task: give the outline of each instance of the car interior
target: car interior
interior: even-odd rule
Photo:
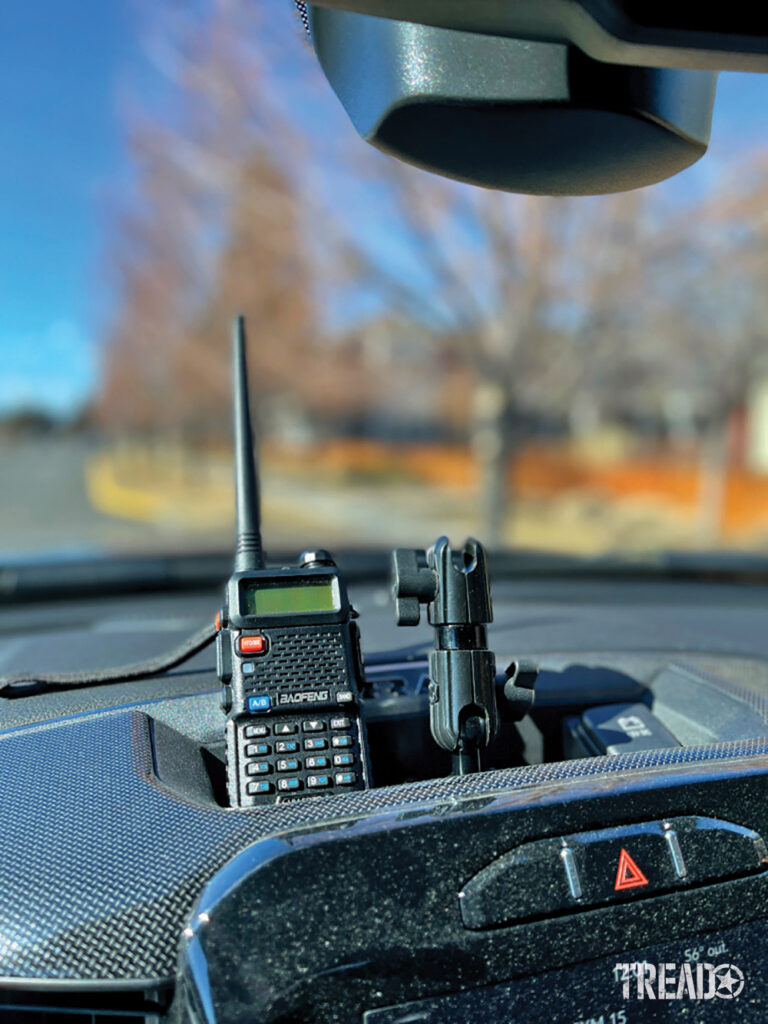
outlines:
[[[210,358],[229,422],[235,486],[222,515],[232,516],[231,545],[127,551],[119,548],[0,560],[0,1020],[18,1024],[630,1024],[659,1021],[765,1022],[768,1013],[768,558],[758,550],[657,550],[652,558],[506,547],[471,521],[462,536],[445,499],[445,530],[403,528],[399,543],[344,544],[345,525],[378,514],[390,521],[382,536],[399,536],[398,508],[374,511],[350,498],[335,535],[324,535],[322,507],[299,483],[289,495],[262,453],[260,321],[223,300],[210,319],[223,344]],[[293,46],[308,52],[358,136],[394,166],[415,165],[430,188],[454,187],[572,201],[648,188],[706,160],[720,72],[768,72],[768,27],[758,9],[689,8],[614,0],[318,0],[296,4]],[[274,524],[304,502],[309,518],[273,543]],[[5,469],[0,504],[19,503]],[[181,375],[162,385],[162,404],[170,406]]]

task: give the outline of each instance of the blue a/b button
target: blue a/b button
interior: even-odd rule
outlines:
[[[252,696],[248,698],[248,710],[252,712],[256,712],[269,710],[271,705],[271,700],[269,695],[261,695],[257,696]]]

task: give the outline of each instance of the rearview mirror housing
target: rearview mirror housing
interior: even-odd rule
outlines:
[[[411,23],[312,6],[309,13],[312,41],[323,70],[360,135],[378,148],[427,170],[470,183],[513,192],[547,195],[584,195],[626,191],[658,182],[688,167],[707,152],[717,77],[716,71],[626,66],[595,61],[568,43],[525,40]]]

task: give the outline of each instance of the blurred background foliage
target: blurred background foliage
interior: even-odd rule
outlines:
[[[440,179],[380,155],[358,140],[322,76],[289,3],[199,0],[142,8],[147,57],[161,86],[129,104],[124,125],[129,173],[107,209],[99,279],[116,297],[101,339],[99,384],[74,421],[54,427],[33,411],[18,410],[0,426],[6,458],[20,462],[25,446],[76,445],[85,454],[67,470],[67,484],[84,492],[70,525],[30,524],[23,484],[9,500],[20,512],[4,547],[41,547],[88,539],[123,550],[227,547],[231,534],[229,326],[235,312],[248,316],[252,380],[265,481],[265,530],[271,548],[428,542],[438,532],[475,532],[488,543],[583,551],[767,545],[768,541],[768,289],[768,149],[746,150],[699,196],[666,187],[591,199],[550,199],[493,193]],[[54,470],[39,486],[43,500],[53,486]]]

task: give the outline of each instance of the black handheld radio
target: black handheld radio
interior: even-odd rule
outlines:
[[[237,531],[235,570],[227,585],[225,606],[219,616],[216,646],[218,675],[223,685],[222,704],[226,717],[229,803],[233,806],[244,807],[273,803],[282,799],[368,788],[370,776],[366,737],[359,707],[363,673],[359,633],[344,581],[330,555],[322,549],[303,553],[296,568],[265,569],[260,532],[259,496],[248,398],[244,319],[237,318],[233,340]]]

